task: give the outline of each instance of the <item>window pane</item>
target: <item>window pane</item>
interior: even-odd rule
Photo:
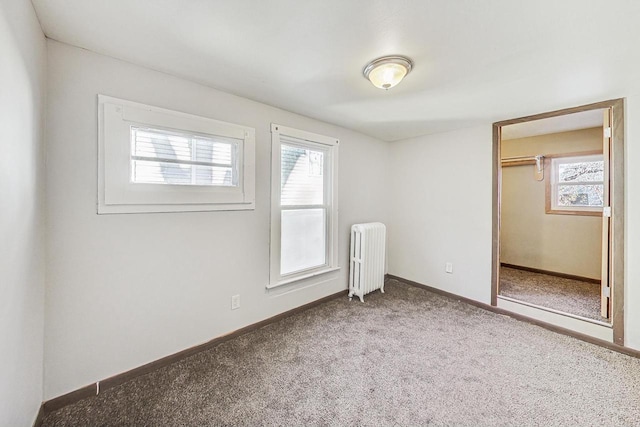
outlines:
[[[134,136],[133,141],[133,156],[155,158],[173,160],[182,160],[186,161],[191,160],[191,142],[189,138],[170,134],[164,134],[156,131],[136,129],[133,127],[132,132]]]
[[[586,161],[588,162],[559,163],[558,176],[560,183],[567,182],[602,182],[604,174],[604,161]]]
[[[595,207],[603,207],[603,185],[558,185],[558,206],[572,206]]]
[[[191,171],[189,165],[182,165],[174,163],[168,163],[156,161],[150,161],[132,160],[132,181],[138,183],[191,185]]]
[[[172,163],[157,161],[132,160],[132,181],[136,183],[164,184],[181,185],[204,185],[227,186],[233,186],[232,179],[233,175],[231,167],[217,167]]]
[[[326,265],[326,242],[325,209],[303,209],[301,210],[283,210],[281,218],[281,276],[291,273],[315,267]]]
[[[227,186],[233,186],[233,171],[231,167],[205,166],[201,165],[193,166],[195,178],[194,180],[195,185],[204,185]]]
[[[323,174],[324,152],[318,150],[314,150],[282,144],[281,149],[281,203],[283,206],[302,205],[320,205],[324,203],[324,183]]]
[[[224,142],[220,142],[208,139],[194,139],[194,143],[196,144],[194,156],[194,160],[200,162],[207,162],[232,166],[232,144]]]
[[[210,138],[188,134],[179,134],[175,132],[165,130],[131,127],[132,141],[132,167],[131,176],[132,182],[139,183],[187,185],[233,186],[237,185],[234,173],[235,155],[239,142],[230,138],[216,137]]]

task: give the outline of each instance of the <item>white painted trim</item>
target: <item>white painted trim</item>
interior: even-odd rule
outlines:
[[[611,326],[606,326],[593,322],[588,322],[577,318],[540,309],[498,296],[497,303],[497,307],[515,313],[537,320],[587,335],[613,343],[613,330]]]
[[[293,277],[286,279],[281,280],[276,283],[269,283],[267,286],[268,289],[272,289],[281,286],[289,284],[307,279],[318,276],[335,271],[338,271],[342,268],[338,266],[336,267],[327,267],[304,274]]]
[[[271,130],[272,134],[280,134],[294,138],[314,143],[327,145],[331,146],[335,146],[339,144],[339,140],[336,138],[326,136],[306,131],[271,123]]]
[[[573,314],[550,308],[531,303],[502,295],[499,295],[498,298],[503,300],[512,302],[528,306],[533,308],[568,317],[573,318],[578,320],[592,323],[610,328],[613,326],[609,323]]]

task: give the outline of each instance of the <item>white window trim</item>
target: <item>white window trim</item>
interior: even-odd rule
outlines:
[[[224,122],[204,117],[165,109],[98,94],[98,199],[97,208],[98,214],[128,213],[176,212],[231,210],[248,210],[255,209],[255,129],[248,127]],[[239,176],[238,185],[234,187],[130,183],[130,158],[131,154],[130,141],[130,126],[143,126],[168,129],[234,138],[240,140],[238,167]]]
[[[571,156],[561,157],[555,157],[551,158],[551,172],[550,176],[551,198],[551,211],[595,212],[602,212],[603,207],[593,206],[561,206],[557,204],[558,196],[558,186],[563,184],[559,184],[559,164],[564,163],[573,163],[594,161],[603,160],[603,154],[590,154],[588,155]],[[576,181],[566,185],[596,185],[603,184],[603,181]]]
[[[308,279],[331,272],[339,270],[338,259],[338,152],[339,139],[334,138],[275,124],[271,124],[272,142],[271,220],[270,265],[270,280],[267,286],[268,289]],[[324,145],[328,147],[328,158],[324,160],[329,181],[327,190],[327,211],[328,215],[327,226],[327,263],[322,266],[282,276],[280,273],[281,263],[281,145],[281,135],[298,140]]]

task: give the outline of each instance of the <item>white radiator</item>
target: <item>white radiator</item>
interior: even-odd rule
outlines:
[[[354,295],[359,297],[362,302],[364,302],[364,295],[379,289],[384,293],[385,256],[386,228],[384,224],[380,223],[368,223],[364,224],[356,224],[351,227],[350,266],[349,291],[349,299],[351,300]]]

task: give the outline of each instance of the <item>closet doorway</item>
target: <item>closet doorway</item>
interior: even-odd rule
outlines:
[[[624,345],[623,326],[624,290],[623,271],[623,163],[624,129],[623,100],[619,99],[568,109],[494,123],[494,199],[492,289],[492,305],[568,329]]]

